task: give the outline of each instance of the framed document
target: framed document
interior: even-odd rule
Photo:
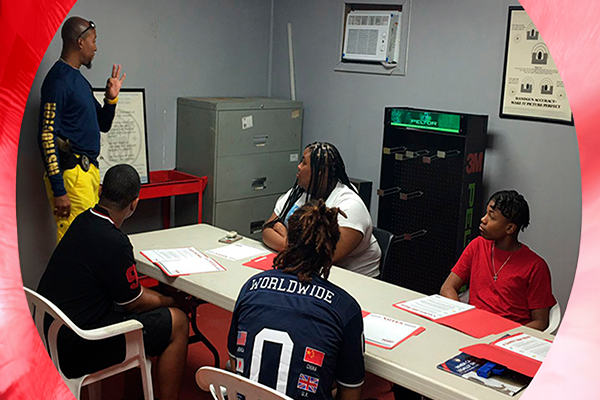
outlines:
[[[149,182],[147,147],[147,138],[145,104],[145,89],[121,88],[115,115],[110,131],[106,133],[101,132],[101,145],[100,154],[98,158],[101,182],[103,181],[104,175],[111,166],[119,164],[128,164],[134,167],[139,174],[142,184]],[[103,105],[105,89],[94,88],[93,93],[98,101]]]
[[[573,125],[573,118],[562,79],[554,62],[539,32],[524,9],[518,6],[509,7],[502,92],[500,108],[500,118],[514,118],[557,123]]]

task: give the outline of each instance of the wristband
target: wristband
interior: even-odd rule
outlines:
[[[104,99],[107,104],[112,105],[117,104],[119,98],[118,94],[116,98],[115,96],[115,98],[111,100],[105,97]]]

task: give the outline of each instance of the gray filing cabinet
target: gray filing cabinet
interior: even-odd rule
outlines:
[[[208,175],[208,182],[203,198],[203,221],[228,230],[235,230],[246,236],[259,238],[262,225],[270,216],[278,197],[292,187],[302,153],[301,144],[302,121],[303,117],[302,102],[267,98],[179,98],[177,104],[177,170],[199,176]],[[194,214],[198,211],[192,199],[184,196],[176,199],[175,225],[195,223]]]

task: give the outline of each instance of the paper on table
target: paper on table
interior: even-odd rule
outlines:
[[[176,276],[204,272],[224,271],[225,269],[214,260],[192,247],[185,248],[161,249],[140,251],[141,254],[149,260],[157,265],[169,276]]]
[[[418,314],[430,319],[434,320],[448,316],[464,312],[475,308],[474,306],[437,295],[433,295],[426,297],[409,301],[393,304],[397,307],[413,313]]]
[[[260,254],[268,253],[269,251],[265,249],[257,248],[237,243],[227,245],[206,251],[208,253],[234,261],[242,259],[256,256]]]
[[[513,352],[538,361],[543,362],[551,346],[551,342],[522,333],[501,339],[492,344],[494,345]]]
[[[384,316],[375,314],[368,314],[363,319],[364,325],[365,341],[370,344],[387,349],[392,349],[410,336],[418,334],[425,330],[421,326],[405,322]]]

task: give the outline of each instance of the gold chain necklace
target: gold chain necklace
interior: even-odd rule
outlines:
[[[504,263],[503,263],[500,268],[496,273],[494,258],[494,254],[495,242],[492,246],[491,257],[492,265],[494,274],[493,278],[495,283],[497,281],[498,275],[503,268],[509,261],[514,253],[515,252],[511,252],[511,253]]]

